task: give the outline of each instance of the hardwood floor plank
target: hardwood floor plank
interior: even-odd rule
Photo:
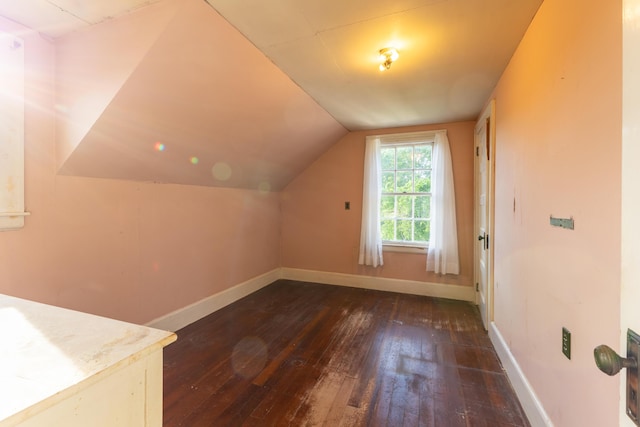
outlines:
[[[164,426],[393,426],[493,426],[530,426],[482,326],[477,308],[470,303],[417,296],[284,280],[280,280],[178,331],[178,341],[165,349],[164,372]]]
[[[346,416],[345,412],[348,410],[348,401],[356,382],[356,378],[345,376],[340,387],[324,420],[321,425],[329,427],[339,426],[341,422]]]
[[[292,341],[266,366],[254,380],[252,384],[259,386],[263,386],[275,370],[281,365],[284,360],[286,360],[299,344],[307,333],[315,327],[325,316],[329,310],[329,308],[325,307],[309,322],[306,325]]]
[[[387,331],[387,326],[395,314],[397,305],[395,295],[391,298],[385,293],[381,297],[383,306],[373,325],[375,332],[372,336],[372,340],[371,345],[369,345],[358,376],[358,380],[349,400],[349,405],[357,408],[364,407],[368,408],[370,402],[376,386],[375,380],[382,354],[383,345]]]

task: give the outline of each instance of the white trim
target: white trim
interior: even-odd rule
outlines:
[[[437,132],[447,132],[445,128],[440,130],[423,131],[400,133],[394,133],[374,135],[370,135],[369,137],[374,137],[380,139],[381,144],[405,144],[428,143],[433,144]]]
[[[0,212],[0,217],[13,217],[28,216],[32,214],[29,212]]]
[[[469,301],[473,301],[475,293],[471,286],[450,285],[444,284],[367,276],[288,268],[278,268],[251,279],[148,322],[146,326],[174,332],[280,279],[285,279],[377,290]]]
[[[527,379],[494,322],[491,322],[489,326],[489,336],[492,342],[500,360],[515,391],[529,421],[532,426],[553,426],[553,424],[544,409],[544,408]]]
[[[253,293],[281,278],[281,269],[277,268],[273,270],[253,278],[220,292],[148,322],[146,326],[174,332],[244,297]]]
[[[493,320],[494,312],[494,247],[495,238],[494,234],[495,226],[495,184],[496,122],[496,102],[494,98],[486,106],[476,123],[474,130],[474,148],[478,149],[477,140],[477,134],[483,123],[489,118],[489,156],[488,173],[486,193],[486,202],[487,206],[485,230],[487,236],[490,240],[486,261],[487,274],[486,281],[486,302],[485,313],[482,312],[483,324],[486,318],[486,323],[490,324]],[[479,223],[477,208],[478,202],[477,198],[478,188],[478,163],[474,156],[474,236],[479,236]],[[474,240],[474,283],[479,283],[479,249],[476,241]],[[476,303],[482,311],[483,309],[479,289],[476,292]]]
[[[383,241],[383,252],[389,252],[410,253],[421,254],[426,255],[427,251],[427,247],[408,244],[404,244],[384,243]]]
[[[467,286],[455,285],[387,278],[358,275],[288,268],[284,267],[282,270],[281,278],[286,279],[327,284],[401,293],[436,297],[467,301],[474,301],[475,297],[475,292],[472,286]]]
[[[0,231],[8,231],[22,229],[25,224],[25,217],[29,215],[25,210],[25,74],[25,54],[24,41],[20,38],[8,33],[0,32],[0,61],[7,64],[6,73],[3,72],[3,79],[0,83],[0,103],[2,107],[3,122],[0,128],[0,138],[2,142],[0,146],[0,181],[11,183],[1,188],[0,207]]]

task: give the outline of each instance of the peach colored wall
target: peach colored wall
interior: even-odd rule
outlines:
[[[134,322],[146,322],[266,272],[279,267],[279,198],[277,194],[263,194],[253,191],[56,176],[54,104],[54,46],[37,35],[0,18],[0,30],[17,33],[25,38],[26,98],[25,137],[26,207],[31,214],[22,230],[0,233],[0,293],[8,294]]]
[[[108,25],[101,25],[56,40],[56,98],[58,119],[64,118],[56,128],[56,157],[59,170],[113,99],[124,83],[156,40],[176,12],[177,4],[175,0],[156,3],[147,8],[144,13],[133,13],[110,21]],[[130,29],[133,25],[137,30],[133,36]],[[80,55],[82,60],[74,60]],[[105,46],[105,39],[110,43]]]
[[[235,188],[280,190],[296,175],[347,132],[344,128],[207,3],[200,0],[169,0],[56,39],[56,102],[58,109],[57,136],[58,154],[68,155],[58,172],[63,175]],[[152,149],[158,141],[167,148],[161,154]],[[230,176],[223,172],[226,168],[232,169]]]
[[[495,323],[552,421],[556,426],[618,426],[618,377],[609,378],[598,371],[593,360],[593,348],[602,343],[616,344],[619,338],[621,158],[622,12],[620,3],[607,0],[545,0],[495,90],[496,106],[495,283]],[[561,352],[561,330],[564,325],[572,332],[572,359],[568,360]],[[550,215],[575,219],[575,230],[571,231],[549,226]]]
[[[471,286],[473,278],[473,150],[474,121],[438,125],[353,132],[344,137],[288,185],[282,192],[282,262],[284,267],[432,282]],[[360,235],[365,135],[426,130],[447,129],[452,153],[456,194],[456,207],[461,265],[461,274],[441,276],[425,271],[426,259],[424,255],[384,252],[384,266],[377,268],[358,266]],[[344,210],[344,201],[351,201],[351,211]]]
[[[56,156],[58,169],[62,166],[69,156],[82,140],[135,69],[175,13],[176,1],[172,0],[153,4],[143,13],[135,13],[123,16],[109,22],[111,31],[105,33],[105,25],[99,25],[97,30],[86,30],[56,40],[56,100],[59,123],[56,127]],[[79,51],[82,51],[81,60],[75,60]],[[133,36],[130,29],[133,25],[137,30]],[[105,46],[105,38],[109,44]]]

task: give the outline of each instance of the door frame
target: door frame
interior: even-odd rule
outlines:
[[[623,13],[622,23],[623,27],[622,52],[623,59],[622,92],[622,122],[621,197],[621,271],[620,302],[620,337],[618,353],[626,355],[626,333],[628,328],[640,332],[640,317],[637,304],[640,298],[640,224],[637,219],[640,214],[640,190],[637,183],[640,178],[640,170],[637,165],[640,158],[640,99],[638,95],[640,88],[640,77],[637,71],[640,64],[640,16],[637,12],[640,7],[640,0],[623,0]],[[618,376],[620,382],[619,395],[619,426],[636,426],[626,414],[626,371]]]
[[[488,145],[489,159],[487,171],[488,178],[486,198],[487,214],[486,228],[489,239],[489,244],[487,256],[487,277],[486,314],[487,324],[484,326],[489,330],[489,325],[493,322],[494,300],[494,271],[493,258],[495,242],[494,228],[495,188],[495,148],[496,142],[495,107],[495,99],[492,99],[486,106],[478,119],[474,128],[474,218],[474,270],[473,277],[476,288],[475,296],[476,304],[480,306],[480,293],[477,285],[479,282],[479,273],[478,269],[480,253],[476,239],[479,234],[479,215],[476,208],[478,205],[478,163],[475,158],[477,142],[476,137],[478,129],[488,118],[489,121]]]

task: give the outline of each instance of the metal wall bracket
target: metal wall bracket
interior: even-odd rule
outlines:
[[[573,218],[559,218],[551,216],[550,217],[550,225],[557,227],[559,227],[572,230],[574,229],[574,222]]]

